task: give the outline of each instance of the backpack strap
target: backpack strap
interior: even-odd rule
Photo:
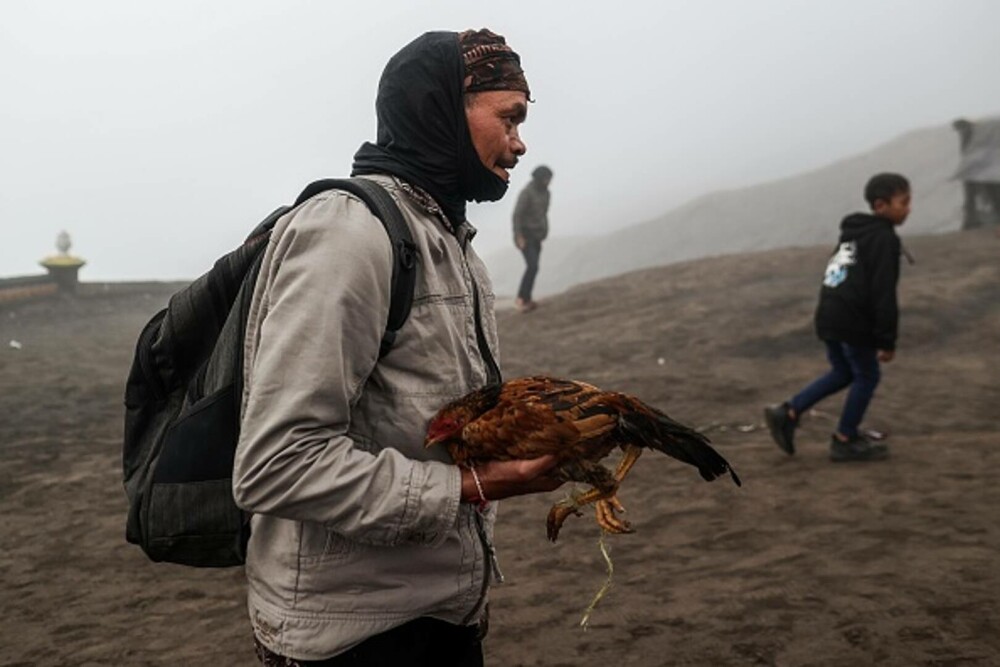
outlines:
[[[416,277],[416,261],[417,251],[408,226],[392,196],[381,186],[373,181],[361,178],[345,179],[325,179],[313,182],[304,189],[293,206],[298,206],[317,194],[333,189],[345,191],[360,198],[383,224],[391,242],[393,257],[390,309],[386,328],[381,341],[379,354],[380,358],[390,351],[400,330],[407,319],[412,306]]]

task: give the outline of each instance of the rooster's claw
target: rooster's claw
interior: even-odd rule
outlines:
[[[625,513],[625,508],[615,496],[604,500],[595,501],[596,520],[603,530],[609,533],[617,534],[630,533],[635,532],[627,520],[618,518],[617,513]]]
[[[548,514],[547,523],[547,536],[550,541],[556,542],[561,528],[566,519],[571,515],[582,516],[576,504],[572,501],[563,501],[553,506]]]

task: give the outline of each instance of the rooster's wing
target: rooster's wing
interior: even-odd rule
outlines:
[[[505,382],[495,406],[467,425],[462,432],[467,458],[478,460],[497,459],[501,460],[533,458],[547,454],[556,455],[560,461],[584,459],[598,461],[616,446],[609,437],[618,424],[617,412],[599,399],[605,393],[585,383],[541,377],[531,377]]]

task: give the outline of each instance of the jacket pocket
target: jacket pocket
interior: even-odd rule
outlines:
[[[337,532],[325,528],[322,524],[314,523],[303,523],[299,554],[299,561],[304,564],[315,563],[344,558],[353,552],[356,548],[357,544]]]
[[[467,384],[467,358],[474,341],[471,326],[471,298],[464,296],[433,296],[414,304],[407,322],[400,332],[393,349],[380,360],[370,379],[376,383],[381,393],[410,397],[430,396],[447,397],[454,394],[456,386],[461,387]]]

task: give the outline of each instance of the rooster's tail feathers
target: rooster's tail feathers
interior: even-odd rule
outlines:
[[[741,486],[741,481],[726,459],[708,444],[709,440],[704,434],[677,422],[658,410],[644,406],[650,412],[636,411],[622,415],[621,424],[623,430],[635,444],[657,450],[676,459],[696,467],[704,480],[711,481],[728,473],[737,486]]]

